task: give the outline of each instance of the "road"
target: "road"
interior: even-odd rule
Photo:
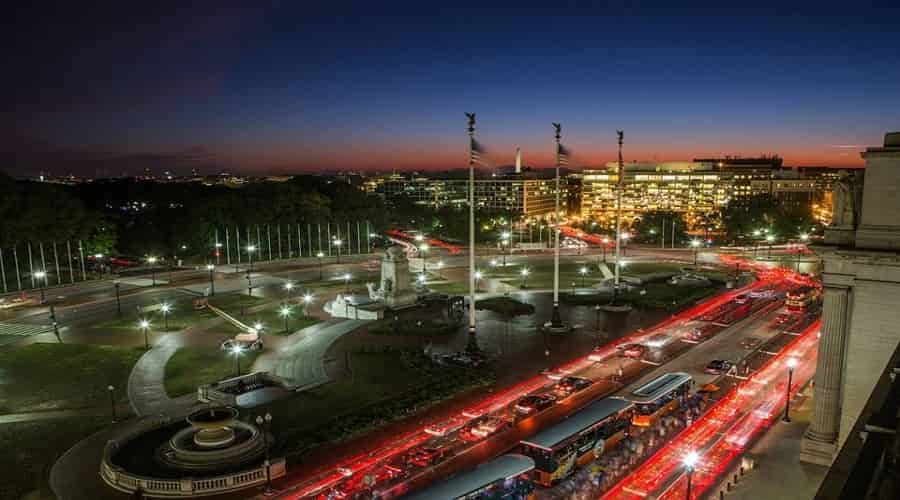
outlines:
[[[284,498],[305,498],[352,497],[367,491],[378,491],[382,498],[395,497],[451,474],[474,466],[513,447],[521,439],[561,419],[593,400],[611,394],[622,387],[619,382],[611,380],[621,372],[620,380],[635,380],[644,373],[668,362],[698,344],[682,341],[686,333],[701,325],[708,326],[707,335],[714,337],[739,327],[744,320],[758,314],[767,316],[769,321],[780,303],[776,297],[762,295],[744,304],[736,304],[731,298],[748,291],[770,290],[780,294],[797,285],[787,280],[787,273],[761,268],[762,279],[746,289],[732,291],[680,314],[645,332],[638,332],[575,360],[545,375],[532,378],[476,404],[461,413],[447,416],[445,420],[429,422],[420,429],[397,437],[392,441],[380,443],[350,459],[334,463],[323,463],[317,470],[289,471],[289,478],[280,483]],[[548,409],[534,415],[521,416],[512,408],[523,395],[552,393],[557,378],[570,374],[590,379],[594,382],[589,388],[556,402]],[[445,449],[442,461],[435,466],[423,468],[407,463],[405,459],[408,450],[425,446]],[[624,359],[616,347],[626,343],[659,340],[661,334],[672,340],[654,349],[642,360]],[[512,426],[485,438],[475,438],[467,431],[472,425],[491,419],[510,422]]]

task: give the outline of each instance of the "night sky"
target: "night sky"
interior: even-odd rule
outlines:
[[[781,154],[789,165],[857,166],[861,147],[881,144],[883,132],[900,129],[900,2],[779,3],[725,2],[680,6],[681,2],[445,2],[351,2],[341,0],[225,3],[118,2],[85,7],[79,2],[41,5],[11,13],[14,24],[6,28],[0,169],[19,176],[38,172],[112,175],[154,169],[279,173],[333,169],[444,169],[466,165],[465,110],[478,112],[478,133],[494,164],[511,163],[515,146],[521,146],[527,165],[548,166],[552,160],[552,121],[562,121],[566,143],[575,151],[576,164],[595,165],[614,159],[615,129],[625,129],[626,160],[680,160],[718,155]]]

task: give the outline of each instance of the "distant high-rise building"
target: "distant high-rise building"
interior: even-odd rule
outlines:
[[[521,171],[522,164],[521,157],[521,151],[519,147],[516,148],[515,163],[515,173],[520,175]]]

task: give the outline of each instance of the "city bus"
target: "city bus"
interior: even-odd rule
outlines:
[[[529,457],[517,454],[507,454],[483,464],[472,470],[463,473],[404,497],[408,500],[534,500],[534,486],[531,475],[536,463]]]
[[[535,463],[535,482],[548,487],[572,474],[577,467],[583,466],[601,455],[624,438],[631,422],[633,410],[632,402],[619,398],[607,398],[594,402],[555,425],[542,431],[530,438],[520,441],[520,453],[532,458]]]
[[[788,310],[794,312],[799,312],[819,304],[822,294],[818,288],[811,286],[803,286],[792,292],[787,292],[785,299],[785,304]]]
[[[653,425],[662,417],[670,413],[680,406],[684,404],[694,383],[691,376],[682,372],[675,372],[662,375],[631,392],[626,398],[634,404],[634,415],[632,420],[633,426],[648,427]]]

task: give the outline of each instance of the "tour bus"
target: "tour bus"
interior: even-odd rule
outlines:
[[[483,464],[472,470],[463,473],[404,497],[409,500],[534,500],[534,487],[531,477],[535,464],[531,458],[516,454],[507,454]]]
[[[674,372],[662,375],[633,391],[626,399],[634,403],[634,415],[632,421],[634,426],[648,427],[653,425],[662,417],[670,413],[685,402],[693,385],[692,376],[682,372]]]
[[[601,455],[624,438],[632,419],[633,405],[629,401],[619,398],[606,398],[594,402],[555,425],[542,431],[530,438],[521,441],[520,446],[521,453],[530,457],[535,461],[535,481],[544,486],[549,487],[573,473],[575,469],[588,463]]]
[[[794,312],[802,311],[813,305],[817,305],[821,299],[821,293],[818,288],[810,286],[803,286],[795,291],[786,293],[785,304],[788,310]]]

